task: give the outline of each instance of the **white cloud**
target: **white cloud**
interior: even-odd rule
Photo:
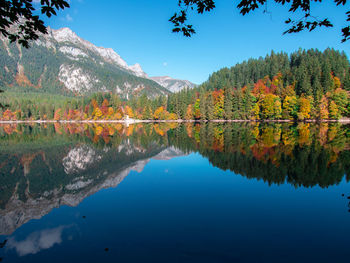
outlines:
[[[68,13],[65,17],[66,21],[70,22],[74,20],[73,19]]]
[[[67,226],[61,226],[56,228],[51,229],[47,229],[40,231],[31,233],[25,240],[19,241],[12,237],[8,240],[8,244],[7,249],[16,249],[19,256],[24,256],[30,254],[35,254],[42,250],[50,248],[56,244],[60,244],[62,241],[62,232]]]

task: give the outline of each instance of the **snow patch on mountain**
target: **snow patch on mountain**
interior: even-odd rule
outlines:
[[[84,188],[93,182],[90,178],[89,180],[85,181],[78,181],[72,184],[68,184],[65,188],[69,190],[76,190]]]
[[[87,57],[89,56],[81,50],[77,48],[66,46],[64,46],[59,48],[59,51],[65,54],[70,55],[74,57],[80,57],[78,56]]]

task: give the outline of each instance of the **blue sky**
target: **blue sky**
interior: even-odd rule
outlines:
[[[69,9],[59,12],[58,16],[46,20],[46,24],[55,29],[63,27],[69,27],[81,37],[98,46],[108,47],[112,48],[129,64],[139,63],[149,76],[158,76],[167,75],[175,78],[186,79],[198,84],[208,79],[209,75],[223,67],[228,67],[248,59],[264,56],[272,50],[277,51],[293,52],[299,48],[316,48],[323,50],[328,47],[345,51],[349,56],[350,42],[342,44],[340,30],[346,23],[345,11],[349,10],[349,5],[340,8],[331,3],[313,4],[312,14],[321,18],[328,17],[336,27],[329,29],[319,29],[311,33],[305,32],[289,35],[281,35],[287,28],[283,21],[288,18],[287,7],[276,6],[271,1],[268,6],[269,14],[264,14],[262,8],[246,16],[240,15],[236,5],[238,1],[226,0],[227,1],[217,0],[217,8],[210,13],[202,15],[191,14],[189,17],[197,32],[192,38],[186,38],[179,34],[171,33],[172,25],[168,20],[177,9],[177,0],[154,0],[150,1],[140,0],[98,0],[71,0]]]

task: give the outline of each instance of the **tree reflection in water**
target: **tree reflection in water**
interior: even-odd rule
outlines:
[[[76,206],[85,198],[104,188],[117,186],[132,170],[140,172],[151,158],[164,160],[195,152],[208,159],[211,164],[223,170],[230,170],[247,178],[262,180],[270,185],[287,183],[296,187],[311,187],[318,186],[323,188],[340,183],[344,178],[349,181],[350,157],[350,127],[339,123],[323,123],[319,124],[301,123],[294,124],[286,123],[252,123],[164,123],[148,124],[142,123],[126,126],[119,123],[103,124],[99,123],[81,124],[76,123],[34,124],[30,125],[18,124],[11,125],[7,124],[0,126],[0,235],[7,235],[32,218],[39,218],[53,209],[62,205]]]
[[[302,186],[309,187],[317,185],[324,187],[339,183],[345,175],[348,180],[349,165],[350,127],[339,123],[323,123],[319,124],[301,123],[296,124],[284,123],[277,123],[271,124],[250,122],[252,123],[187,123],[183,124],[175,123],[137,124],[126,126],[119,123],[101,124],[102,123],[84,124],[72,123],[68,124],[20,125],[2,125],[0,129],[1,163],[2,171],[7,167],[10,173],[15,168],[6,166],[15,164],[8,161],[16,156],[24,174],[34,161],[45,162],[47,148],[58,148],[64,145],[71,147],[78,144],[87,151],[85,148],[96,150],[119,149],[126,143],[134,148],[144,152],[155,146],[164,148],[172,146],[186,153],[197,152],[208,159],[215,166],[225,170],[229,170],[247,177],[261,179],[270,184],[279,184],[287,182],[297,187]],[[91,156],[94,160],[102,158],[101,156]]]

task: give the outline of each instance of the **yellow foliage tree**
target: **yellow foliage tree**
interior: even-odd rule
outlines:
[[[299,108],[298,119],[301,120],[307,119],[310,118],[311,107],[311,103],[309,99],[304,97],[305,96],[301,96],[299,99]]]
[[[252,119],[254,120],[258,120],[260,119],[259,114],[260,116],[260,111],[259,102],[258,102],[256,103],[255,103],[252,109]]]
[[[168,117],[169,120],[178,120],[179,118],[177,114],[175,113],[170,113]]]
[[[279,97],[271,93],[266,95],[262,98],[261,108],[262,106],[262,114],[265,119],[277,119],[281,118],[281,114],[282,112],[280,99]]]
[[[313,141],[311,140],[310,139],[310,124],[308,123],[299,123],[297,128],[298,130],[299,136],[298,141],[300,145],[308,145]]]
[[[95,134],[99,136],[100,135],[101,135],[103,131],[103,127],[99,126],[97,126],[95,130]]]
[[[115,113],[113,118],[116,120],[121,120],[122,119],[122,115],[119,111]]]
[[[114,113],[114,109],[111,107],[108,108],[108,112],[107,116],[109,119],[113,117]]]
[[[95,120],[101,118],[103,114],[102,111],[98,108],[100,107],[98,107],[94,109],[93,114]]]
[[[166,119],[166,112],[163,106],[162,106],[158,108],[157,108],[154,113],[153,116],[155,120],[159,120]]]
[[[332,89],[335,90],[339,88],[341,88],[341,83],[340,79],[332,74],[333,85]]]
[[[129,117],[130,118],[134,118],[134,114],[132,108],[127,105],[126,104],[125,109],[126,113]]]

